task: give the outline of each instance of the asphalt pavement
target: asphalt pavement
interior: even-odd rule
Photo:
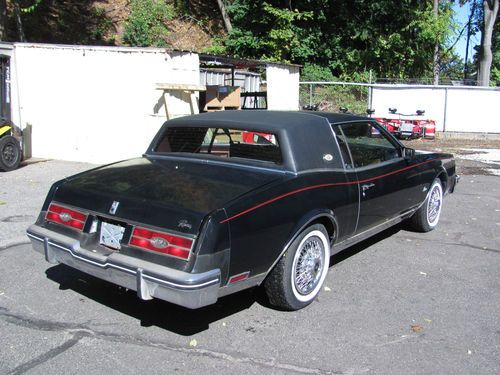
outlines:
[[[63,177],[93,167],[88,164],[52,161],[27,164],[18,170],[0,175],[0,374],[129,374],[145,372],[154,374],[500,374],[500,178],[493,176],[464,176],[455,193],[446,197],[439,227],[427,234],[410,232],[400,225],[333,257],[325,288],[309,307],[296,312],[282,312],[270,307],[258,288],[221,299],[217,304],[198,310],[189,310],[158,300],[140,301],[135,293],[92,277],[63,265],[51,265],[31,249],[23,231],[35,220],[51,183]]]

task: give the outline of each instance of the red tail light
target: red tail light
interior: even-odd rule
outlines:
[[[77,211],[65,207],[57,204],[51,203],[47,212],[45,220],[58,223],[81,231],[84,227],[87,215]]]
[[[145,228],[135,227],[132,234],[129,244],[136,247],[153,251],[169,255],[185,260],[189,258],[194,241],[195,240],[162,232],[154,231]]]

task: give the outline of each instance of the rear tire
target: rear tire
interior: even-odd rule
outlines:
[[[410,219],[410,225],[412,229],[421,232],[428,232],[434,229],[438,224],[442,207],[443,197],[443,190],[440,179],[436,178],[432,183],[426,198],[423,204]]]
[[[16,169],[19,165],[21,161],[21,149],[18,141],[12,135],[7,135],[0,138],[0,170],[6,171],[10,171]]]
[[[271,304],[279,308],[292,311],[303,308],[310,304],[318,295],[322,287],[328,271],[330,255],[330,246],[329,237],[324,226],[320,224],[315,224],[305,229],[292,243],[289,248],[281,258],[264,282],[264,287],[269,300]]]

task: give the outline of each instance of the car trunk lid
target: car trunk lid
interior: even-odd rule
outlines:
[[[138,158],[102,167],[71,177],[56,190],[54,200],[110,217],[115,217],[119,220],[149,225],[190,234],[197,234],[201,224],[206,215],[217,209],[223,208],[226,203],[254,189],[274,181],[283,174],[278,171],[238,167],[229,165],[216,165],[186,160],[165,160]]]

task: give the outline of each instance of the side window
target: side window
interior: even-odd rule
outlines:
[[[355,167],[357,168],[384,162],[392,159],[399,158],[400,154],[398,149],[372,122],[361,122],[357,123],[350,123],[337,125],[337,131],[339,138],[347,144]]]

